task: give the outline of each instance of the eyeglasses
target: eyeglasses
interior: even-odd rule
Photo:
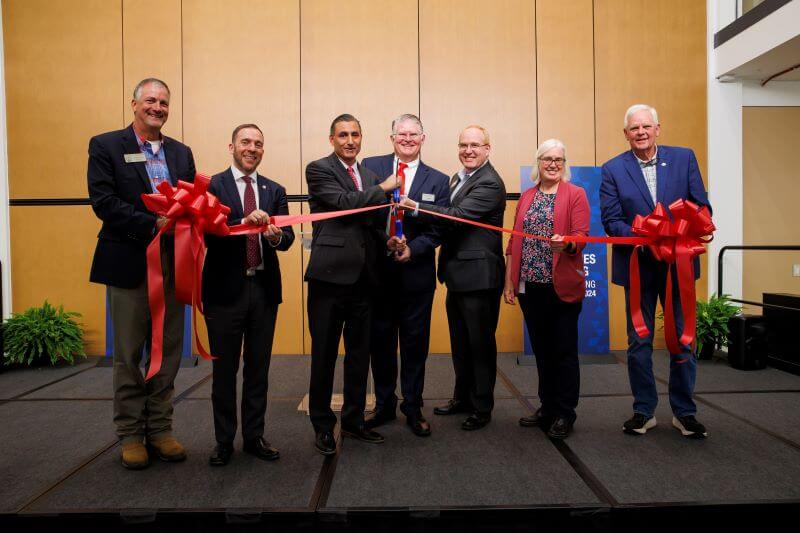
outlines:
[[[393,137],[396,138],[411,140],[416,140],[420,138],[422,134],[420,133],[392,133]]]
[[[539,161],[544,164],[545,167],[549,167],[551,164],[555,163],[557,167],[562,167],[567,159],[561,158],[544,157],[539,159]]]
[[[467,144],[463,143],[459,143],[458,146],[459,151],[476,150],[479,148],[484,147],[489,145],[487,143],[483,144],[471,143]]]

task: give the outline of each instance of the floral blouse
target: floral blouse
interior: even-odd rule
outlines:
[[[552,274],[553,254],[549,242],[532,239],[524,239],[522,246],[521,269],[520,280],[525,282],[552,283]],[[524,218],[523,229],[525,233],[549,237],[553,236],[554,209],[556,194],[547,194],[538,190]]]

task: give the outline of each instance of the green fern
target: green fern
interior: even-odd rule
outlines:
[[[38,364],[48,361],[53,365],[63,360],[73,365],[77,359],[86,357],[83,345],[83,327],[73,319],[82,315],[75,312],[65,312],[62,305],[56,308],[45,301],[42,307],[32,307],[21,313],[12,315],[2,326],[5,352],[4,365],[18,364],[27,365]]]

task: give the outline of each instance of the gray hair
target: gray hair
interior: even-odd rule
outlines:
[[[424,129],[422,124],[420,120],[416,115],[412,114],[402,114],[393,120],[391,126],[392,135],[396,134],[396,126],[405,121],[410,121],[416,124],[420,128],[420,133],[424,133]]]
[[[557,139],[549,139],[542,142],[539,146],[536,153],[533,168],[531,174],[531,179],[534,185],[538,185],[539,181],[539,158],[545,153],[556,148],[561,149],[565,160],[562,181],[569,181],[571,177],[570,169],[567,163],[567,152],[565,144],[561,141]]]
[[[649,112],[655,124],[659,124],[658,115],[656,110],[654,107],[644,104],[635,104],[628,108],[625,114],[624,121],[624,129],[628,128],[629,121],[631,116],[636,113],[643,110]]]
[[[136,85],[133,92],[133,99],[138,101],[141,95],[142,90],[145,85],[152,84],[160,87],[164,89],[171,95],[170,90],[166,83],[160,79],[154,78],[145,78]]]

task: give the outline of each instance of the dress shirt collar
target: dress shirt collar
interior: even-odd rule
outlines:
[[[246,175],[252,177],[253,183],[257,183],[257,170],[255,170],[249,174],[245,174],[234,165],[231,165],[231,171],[235,180],[239,182],[243,182],[245,181],[241,178]]]
[[[658,145],[655,146],[656,149],[652,158],[646,161],[643,160],[638,157],[635,152],[631,151],[639,164],[641,168],[642,167],[655,165],[657,163],[658,155]]]
[[[418,168],[420,161],[419,157],[414,160],[406,164],[408,170],[414,171]],[[395,153],[393,164],[393,169],[397,169],[401,161]]]

